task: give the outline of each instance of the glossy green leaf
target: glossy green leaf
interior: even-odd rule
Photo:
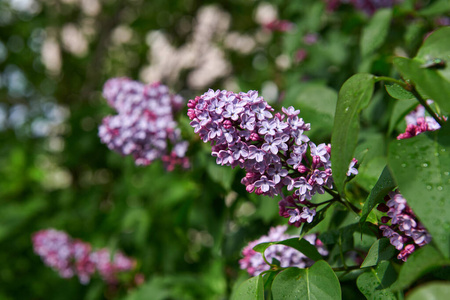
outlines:
[[[435,243],[445,256],[449,258],[450,252],[449,246],[450,242],[450,203],[448,197],[450,190],[450,127],[447,123],[444,127],[437,132],[423,134],[407,139],[391,142],[389,150],[388,164],[402,194],[408,203],[420,220],[431,234]]]
[[[401,73],[404,79],[412,81],[412,83],[423,97],[427,99],[432,99],[439,104],[442,109],[447,112],[450,112],[450,101],[448,101],[448,96],[450,93],[450,82],[448,81],[438,73],[438,70],[423,68],[421,62],[405,58],[396,57],[393,62],[398,71]]]
[[[406,300],[438,300],[447,299],[450,294],[450,282],[431,282],[426,284],[422,285],[411,291]]]
[[[423,44],[419,50],[415,58],[423,62],[425,62],[430,59],[443,59],[446,63],[446,68],[435,70],[448,81],[450,81],[450,27],[446,26],[436,30],[426,38]],[[450,0],[445,0],[448,1],[448,5],[450,5]]]
[[[313,266],[308,269],[288,268],[277,275],[273,282],[272,287],[273,299],[296,299],[300,300],[305,299],[341,299],[341,290],[338,278],[330,266],[324,261],[318,261]]]
[[[344,83],[339,93],[331,142],[332,146],[331,158],[333,167],[333,176],[336,187],[340,193],[344,193],[344,185],[347,178],[346,174],[354,152],[357,143],[360,126],[359,121],[359,114],[363,108],[367,106],[372,96],[374,87],[374,75],[361,73],[353,76]]]
[[[389,239],[385,238],[383,238],[374,242],[374,243],[369,250],[369,251],[366,257],[361,265],[361,268],[363,268],[377,265],[380,262],[384,260],[388,260],[393,257],[395,253],[395,249],[390,243]]]
[[[264,281],[261,275],[257,276],[255,276],[245,281],[237,288],[236,292],[233,293],[233,297],[230,299],[243,300],[263,300],[264,298]]]
[[[387,261],[383,261],[375,268],[371,268],[366,272],[360,275],[357,279],[357,284],[358,288],[364,295],[368,299],[376,299],[385,300],[390,299],[395,300],[397,299],[394,294],[388,287],[397,279],[397,274],[391,264]]]
[[[415,99],[415,96],[410,92],[404,89],[404,88],[397,84],[393,84],[391,85],[386,85],[385,88],[389,95],[395,99],[400,100],[404,100]]]
[[[445,265],[449,265],[450,263],[448,260],[444,259],[442,255],[434,248],[430,245],[426,245],[413,253],[404,264],[401,269],[397,281],[390,287],[394,290],[402,290],[408,287],[412,284],[418,279],[424,275],[435,269]]]
[[[272,245],[283,245],[288,246],[295,249],[299,251],[311,259],[317,261],[323,259],[317,250],[317,248],[304,239],[293,238],[282,241],[274,242],[263,243],[256,245],[253,249],[254,251],[259,252],[263,254],[268,247]]]
[[[396,183],[387,167],[385,167],[373,189],[371,191],[363,206],[360,222],[361,224],[365,222],[369,214],[376,205],[381,202],[384,197],[388,192],[393,190],[396,186]]]
[[[378,10],[372,17],[368,25],[364,28],[360,42],[361,55],[364,57],[373,52],[381,46],[384,42],[387,36],[389,29],[392,16],[392,10],[387,8]]]

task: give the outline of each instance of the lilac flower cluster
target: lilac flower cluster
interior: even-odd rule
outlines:
[[[177,127],[177,123],[174,119],[174,113],[182,107],[183,99],[178,95],[171,95],[167,87],[159,83],[147,85],[125,78],[115,78],[107,81],[103,90],[103,95],[107,100],[109,105],[118,111],[118,115],[105,117],[99,129],[100,140],[111,149],[123,155],[132,155],[137,165],[148,165],[160,157],[169,171],[173,170],[176,164],[185,168],[189,168],[189,161],[185,156],[189,144],[182,140],[180,131]]]
[[[387,216],[383,216],[380,221],[384,224],[379,227],[385,237],[389,238],[391,244],[400,252],[397,257],[400,260],[406,261],[409,255],[413,253],[418,245],[420,248],[431,241],[431,236],[418,220],[402,195],[397,191],[389,193],[385,199],[387,203],[382,203],[377,206],[377,210],[387,213]]]
[[[278,226],[271,228],[267,236],[265,235],[256,240],[251,242],[243,249],[242,253],[244,257],[239,261],[241,269],[247,270],[250,276],[258,275],[262,272],[270,269],[269,265],[265,263],[261,253],[254,251],[252,248],[261,243],[281,241],[295,237],[285,233],[287,226]],[[282,245],[272,245],[266,249],[265,254],[267,261],[271,263],[275,259],[279,261],[281,267],[292,267],[305,268],[312,265],[313,261],[300,252],[290,247]],[[328,255],[327,251],[320,240],[318,239],[316,234],[311,234],[304,237],[309,243],[316,246],[320,254],[324,256]]]
[[[249,193],[272,196],[283,194],[283,199],[279,202],[281,216],[289,218],[289,222],[297,226],[304,222],[311,223],[316,212],[314,206],[309,201],[315,193],[324,193],[326,188],[332,188],[332,176],[330,157],[331,147],[325,143],[317,145],[310,141],[305,132],[310,130],[310,125],[297,115],[301,112],[293,107],[282,108],[283,114],[277,113],[273,114],[273,108],[259,96],[257,91],[241,92],[237,94],[229,91],[211,90],[188,102],[188,115],[191,120],[190,124],[204,142],[211,142],[212,148],[212,155],[216,157],[217,164],[235,167],[238,166],[246,170],[246,176],[241,180]],[[282,191],[285,188],[293,194],[285,198]],[[353,168],[353,174],[358,172]]]
[[[55,270],[64,278],[70,278],[76,275],[82,284],[87,284],[96,271],[100,274],[101,278],[109,284],[113,284],[117,283],[117,273],[128,271],[135,269],[136,262],[118,251],[113,257],[108,249],[101,249],[93,252],[90,244],[77,239],[72,239],[67,233],[53,229],[48,229],[39,231],[33,234],[32,240],[35,253],[41,256],[45,264]]]
[[[425,116],[425,108],[421,105],[420,105],[405,117],[406,123],[407,123],[407,127],[404,133],[400,134],[397,138],[398,140],[410,138],[415,136],[423,132],[429,131],[433,131],[438,130],[440,126],[433,117]],[[444,116],[444,120],[446,119]]]
[[[381,8],[391,7],[397,4],[402,2],[404,0],[326,0],[327,4],[327,9],[332,11],[338,8],[339,4],[345,4],[350,3],[357,9],[364,12],[369,15],[371,15],[377,10]]]

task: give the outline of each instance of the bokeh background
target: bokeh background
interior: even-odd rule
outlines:
[[[102,96],[102,85],[111,77],[128,77],[148,83],[160,81],[187,100],[204,93],[208,88],[241,91],[256,90],[275,107],[295,105],[312,128],[310,136],[316,143],[329,142],[338,90],[344,81],[354,73],[363,71],[393,76],[389,63],[393,55],[412,56],[427,33],[438,27],[450,25],[449,11],[432,9],[437,1],[385,1],[379,7],[397,4],[387,42],[377,51],[364,58],[359,51],[361,30],[378,6],[366,4],[384,1],[298,1],[280,0],[268,2],[243,0],[221,1],[170,0],[0,0],[0,299],[151,299],[189,299],[228,299],[233,285],[249,277],[239,266],[240,252],[247,242],[267,233],[269,226],[287,222],[278,216],[277,199],[249,195],[240,183],[243,172],[216,165],[209,148],[195,137],[183,110],[178,118],[184,138],[190,141],[191,169],[166,172],[160,161],[145,167],[136,167],[132,158],[121,156],[107,149],[98,139],[98,127],[104,117],[114,113]],[[143,274],[144,282],[138,289],[133,285],[108,286],[99,277],[84,286],[76,278],[62,279],[33,253],[31,238],[33,232],[47,228],[56,228],[92,244],[94,248],[119,249],[138,261],[135,273]],[[373,149],[365,159],[373,163],[362,172],[355,191],[366,195],[384,164],[384,142],[389,121],[383,115],[394,108],[379,90],[370,107],[364,113],[362,135],[365,147]],[[358,297],[355,286],[343,284],[344,293]],[[416,13],[420,8],[427,13]]]

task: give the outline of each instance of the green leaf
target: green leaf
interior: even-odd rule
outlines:
[[[411,80],[413,84],[424,98],[429,99],[433,99],[445,112],[450,112],[450,101],[448,101],[448,96],[450,93],[450,82],[446,80],[439,74],[437,70],[424,68],[422,67],[422,63],[418,61],[400,57],[396,57],[393,61],[394,65],[406,80]]]
[[[399,274],[398,279],[392,286],[392,290],[402,290],[408,287],[412,284],[418,279],[424,275],[435,269],[448,264],[449,266],[450,262],[444,258],[442,256],[437,250],[430,245],[427,245],[415,251],[408,259],[400,270]]]
[[[400,191],[407,201],[409,205],[433,237],[433,240],[446,258],[450,256],[450,251],[449,247],[450,241],[450,202],[448,198],[450,191],[450,126],[447,122],[438,132],[424,133],[412,138],[392,142],[389,147],[388,164],[394,177],[398,184]]]
[[[245,281],[237,288],[236,292],[233,293],[233,297],[230,299],[243,300],[253,300],[258,299],[256,300],[264,299],[264,281],[261,275],[259,275],[251,278]]]
[[[393,84],[391,85],[386,85],[385,88],[389,95],[395,99],[400,100],[404,100],[415,99],[415,96],[410,92],[404,89],[404,88],[397,84]]]
[[[370,54],[380,47],[384,42],[387,36],[392,16],[392,9],[380,9],[373,15],[368,24],[363,30],[362,35],[360,42],[361,55],[364,57]]]
[[[404,119],[406,115],[410,112],[416,107],[418,106],[418,103],[416,99],[411,99],[409,100],[397,101],[394,106],[393,111],[392,111],[389,123],[388,134],[389,135],[394,131],[399,123],[400,122]],[[405,128],[406,126],[406,121],[405,123]]]
[[[373,189],[371,191],[363,206],[360,222],[362,225],[366,221],[367,217],[372,210],[377,204],[381,202],[381,201],[388,192],[393,190],[396,186],[396,183],[387,167],[385,167]]]
[[[380,262],[384,260],[388,260],[393,257],[395,253],[395,249],[390,243],[389,239],[385,238],[383,238],[374,242],[374,243],[371,247],[366,257],[361,265],[361,268],[363,268],[377,265]]]
[[[265,250],[272,245],[283,245],[288,246],[295,249],[299,251],[311,259],[317,261],[323,259],[323,258],[319,253],[314,245],[310,244],[306,239],[291,238],[286,240],[275,242],[262,243],[257,245],[253,248],[254,251],[259,252],[264,255]]]
[[[372,96],[374,87],[374,75],[362,73],[353,76],[344,83],[339,93],[331,142],[332,146],[332,150],[331,159],[333,167],[333,177],[336,187],[341,194],[344,193],[344,185],[347,178],[346,174],[354,152],[357,143],[360,126],[359,121],[359,114],[362,109],[367,106]]]
[[[305,299],[341,299],[341,288],[337,277],[333,270],[326,262],[321,260],[315,263],[312,267],[308,269],[288,268],[277,275],[273,282],[272,287],[273,299],[296,299],[300,300]]]
[[[387,261],[383,261],[375,268],[371,268],[366,272],[360,275],[357,279],[357,284],[358,288],[364,295],[368,299],[381,299],[379,300],[391,299],[395,300],[397,299],[394,294],[388,287],[397,279],[397,275],[394,269],[391,264]]]
[[[315,124],[308,133],[311,136],[317,137],[318,135],[328,138],[333,126],[333,123],[337,100],[337,92],[330,88],[320,84],[313,84],[309,85],[292,85],[287,91],[286,98],[282,103],[284,107],[293,106],[302,110],[300,115],[307,123]]]
[[[420,16],[435,16],[440,15],[440,16],[449,11],[450,11],[450,0],[438,0],[418,12]]]
[[[415,58],[423,62],[424,62],[430,59],[434,59],[438,58],[446,61],[446,67],[443,69],[435,70],[448,81],[450,81],[450,27],[446,26],[436,30],[429,36],[428,36],[419,50]],[[450,1],[447,0],[447,5],[450,5]]]
[[[450,282],[431,282],[420,286],[409,293],[407,300],[422,300],[424,299],[429,300],[436,300],[447,299],[450,294]]]

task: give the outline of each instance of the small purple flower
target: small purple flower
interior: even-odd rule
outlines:
[[[355,168],[354,167],[358,161],[357,161],[354,157],[350,163],[349,168],[346,174],[347,176],[351,176],[352,174],[356,175],[358,174],[358,170]]]
[[[300,215],[301,218],[306,220],[308,222],[306,223],[311,223],[313,219],[316,214],[316,212],[314,208],[310,210],[309,208],[305,207],[303,207],[303,210]]]
[[[286,109],[287,108],[282,107],[282,111],[289,117],[293,117],[298,115],[300,112],[300,110],[296,110],[293,106],[291,106]]]
[[[307,181],[304,177],[299,177],[297,181],[295,181],[293,185],[297,190],[296,192],[300,193],[298,194],[300,195],[304,195],[306,194],[308,190],[312,190],[312,187]]]
[[[267,173],[271,176],[272,176],[273,181],[277,184],[281,181],[281,178],[287,176],[288,172],[287,170],[282,168],[281,164],[278,164],[276,165],[268,168]]]
[[[273,136],[267,135],[266,135],[265,139],[266,141],[267,142],[262,145],[262,150],[269,152],[269,151],[273,153],[273,154],[277,154],[280,146],[281,146],[282,140],[279,138],[274,138]]]
[[[289,223],[294,223],[300,220],[301,219],[300,212],[298,208],[294,208],[296,209],[292,209],[288,210],[289,216],[290,216],[289,221]]]
[[[258,120],[263,120],[267,118],[272,118],[272,114],[267,110],[266,105],[264,102],[260,102],[256,104],[253,104],[251,107],[252,111],[256,116]]]
[[[275,182],[272,182],[274,181],[268,179],[267,177],[263,175],[260,179],[255,182],[255,187],[259,187],[263,192],[267,192],[275,187]]]

